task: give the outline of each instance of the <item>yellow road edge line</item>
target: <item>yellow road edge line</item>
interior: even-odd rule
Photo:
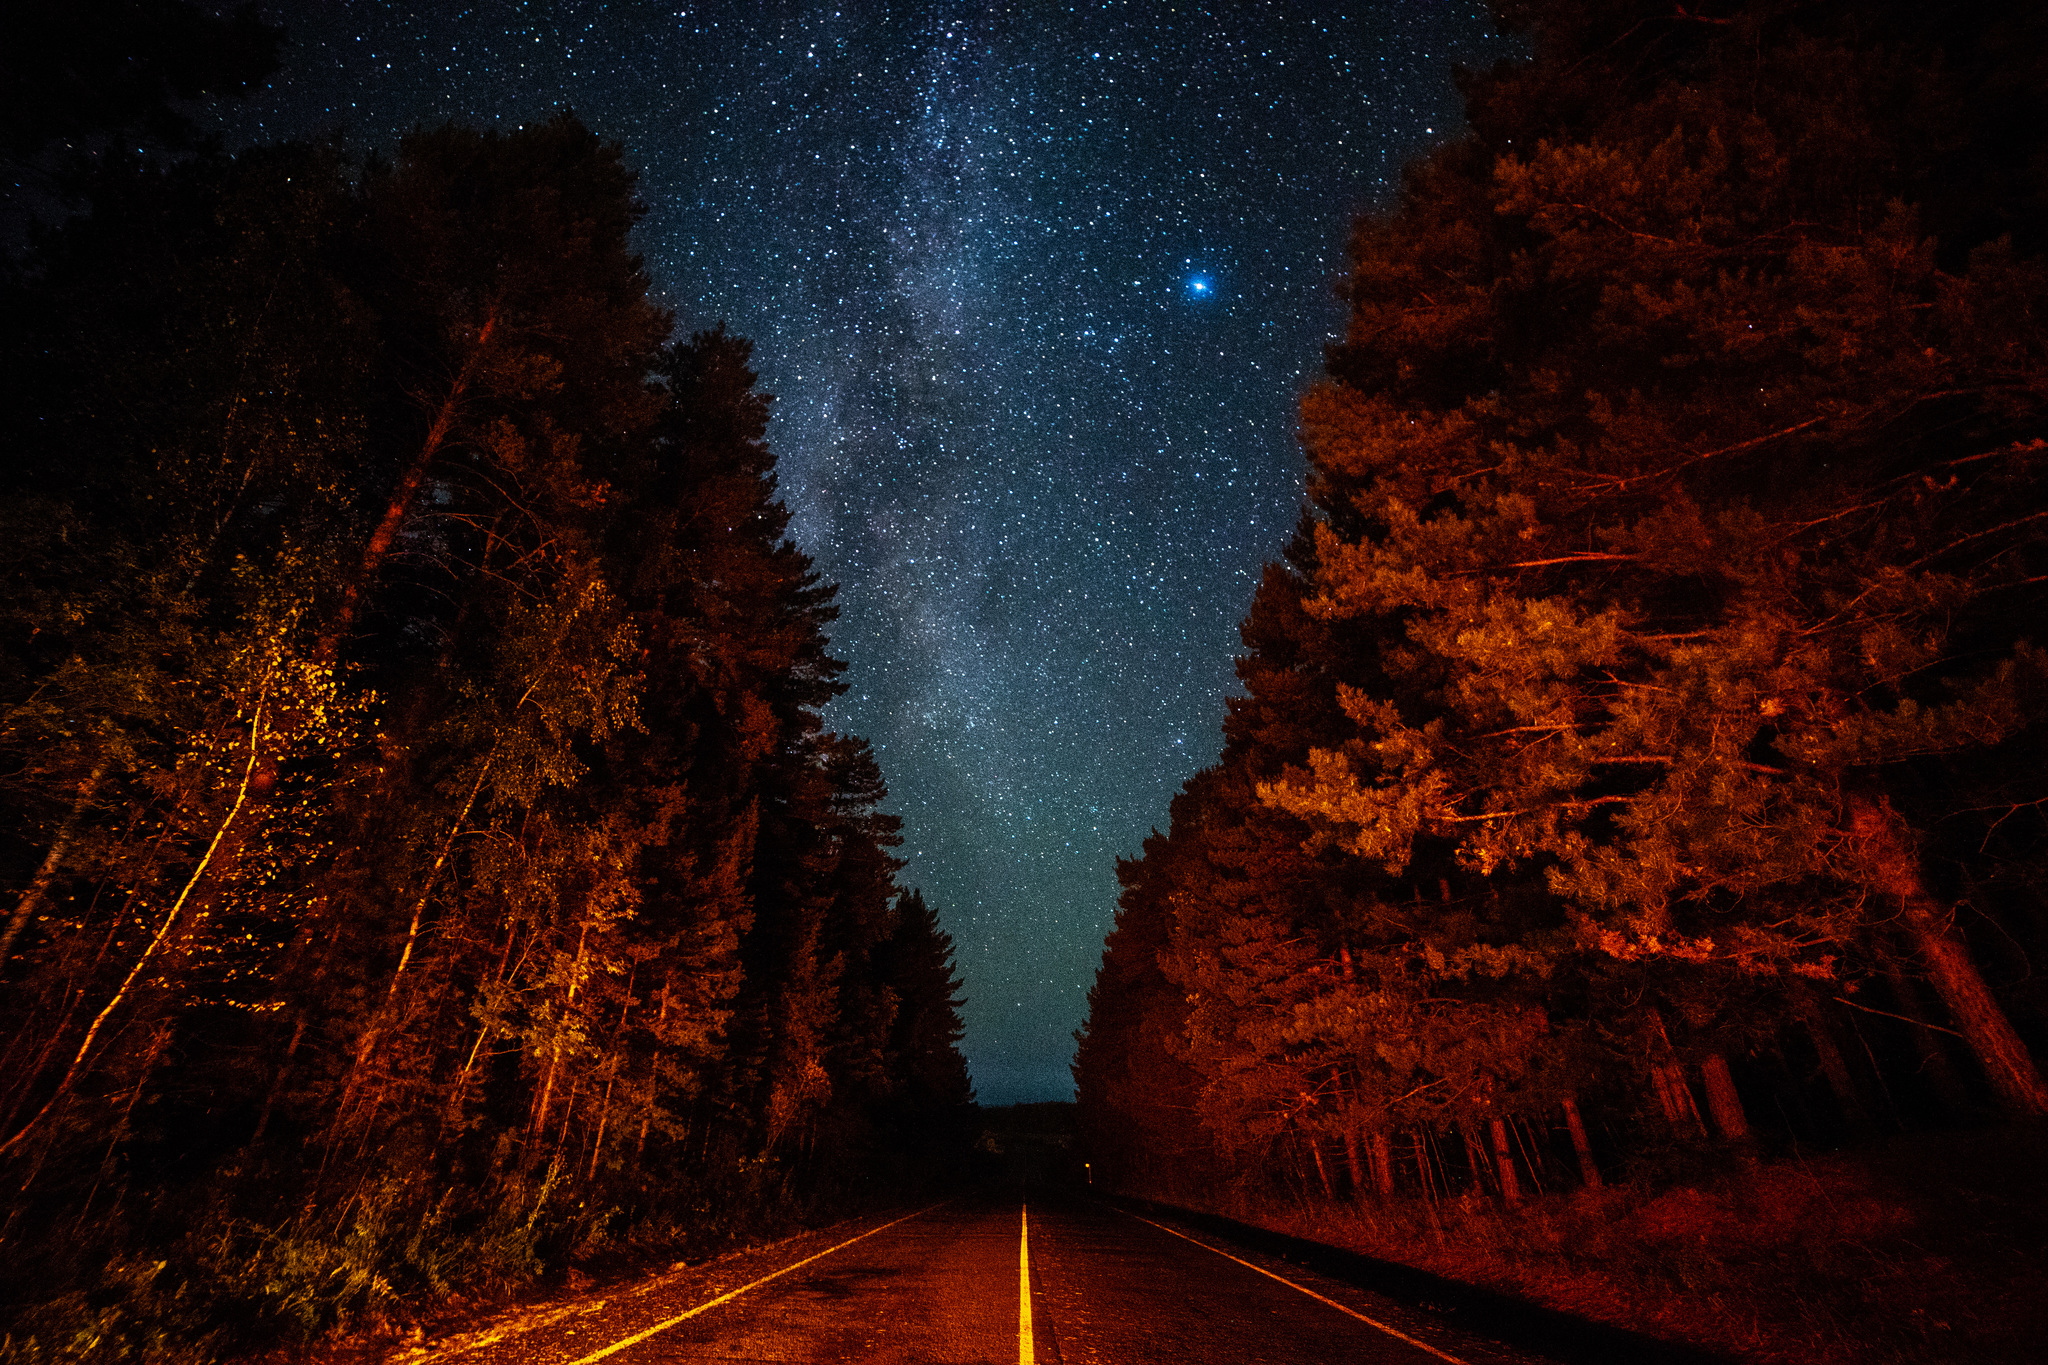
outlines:
[[[1035,1365],[1035,1350],[1029,1276],[1028,1239],[1028,1206],[1021,1206],[1020,1221],[1019,1296],[1019,1365]]]
[[[873,1235],[932,1211],[951,1200],[943,1200],[935,1204],[884,1224],[780,1269],[657,1324],[641,1332],[573,1361],[570,1365],[588,1365],[646,1340],[686,1320],[732,1300],[751,1290]]]
[[[1164,1225],[1126,1210],[1120,1210],[1133,1218],[1233,1261],[1277,1281],[1393,1337],[1454,1365],[1469,1365],[1460,1358],[1447,1353],[1271,1271]]]

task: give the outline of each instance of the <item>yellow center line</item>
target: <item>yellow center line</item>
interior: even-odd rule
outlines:
[[[1126,1210],[1121,1210],[1131,1217],[1244,1266],[1294,1289],[1376,1329],[1453,1365],[1468,1365],[1460,1358],[1449,1354],[1269,1270],[1166,1226]]]
[[[1020,1218],[1019,1287],[1019,1322],[1018,1337],[1019,1365],[1035,1365],[1035,1354],[1029,1274],[1028,1235],[1028,1206],[1023,1206]]]
[[[570,1365],[588,1365],[646,1340],[682,1322],[730,1301],[751,1290],[873,1235],[931,1211],[949,1201],[941,1202],[879,1226],[778,1270],[659,1323],[637,1334],[623,1339],[574,1361]]]

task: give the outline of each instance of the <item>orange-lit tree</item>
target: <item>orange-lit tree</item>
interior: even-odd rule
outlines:
[[[2042,1019],[2001,944],[2030,944],[2044,861],[2037,818],[2047,682],[2041,645],[2044,270],[2031,145],[2007,134],[2039,44],[1992,9],[1949,23],[1899,4],[1835,14],[1757,3],[1707,15],[1621,0],[1501,7],[1532,39],[1533,57],[1465,78],[1471,132],[1411,167],[1397,209],[1356,229],[1348,335],[1301,406],[1311,521],[1254,601],[1219,768],[1195,780],[1132,870],[1076,1067],[1083,1102],[1137,1170],[1168,1161],[1175,1110],[1202,1113],[1243,1174],[1293,1145],[1314,1184],[1363,1186],[1429,1188],[1422,1157],[1391,1182],[1379,1146],[1390,1129],[1463,1129],[1450,1161],[1513,1193],[1515,1124],[1535,1116],[1572,1141],[1581,1180],[1600,1178],[1583,1099],[1600,1104],[1612,1141],[1755,1140],[1737,1085],[1795,1047],[1816,1060],[1848,1129],[1869,1118],[1835,1032],[1850,1010],[1872,1010],[1958,1103],[1938,1030],[1952,1025],[2008,1111],[2038,1117],[2048,1097],[2025,1037]],[[1162,1053],[1189,1070],[1184,1100],[1113,1081],[1159,1066]],[[1925,1017],[1922,982],[1947,1017]]]
[[[1273,804],[1313,820],[1352,855],[1400,870],[1420,837],[1449,841],[1472,870],[1544,866],[1581,950],[1834,980],[1838,958],[1889,925],[1909,944],[2007,1106],[2048,1114],[2048,1088],[1951,924],[1952,904],[1929,883],[1905,797],[1918,766],[1994,752],[2040,722],[2045,659],[2028,637],[2039,606],[2043,269],[2003,239],[1939,245],[1909,202],[1942,187],[1930,165],[1953,128],[1906,111],[1957,95],[1933,50],[1908,61],[1849,30],[1811,33],[1762,9],[1714,32],[1668,18],[1585,58],[1660,74],[1631,98],[1566,100],[1542,86],[1562,57],[1476,87],[1474,144],[1417,172],[1399,214],[1362,228],[1355,243],[1350,337],[1302,411],[1309,455],[1345,514],[1318,530],[1319,573],[1308,608],[1329,621],[1399,634],[1389,691],[1346,690],[1353,735],[1265,790]]]

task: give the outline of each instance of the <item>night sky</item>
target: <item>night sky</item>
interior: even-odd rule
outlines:
[[[291,40],[271,88],[220,115],[233,143],[340,131],[358,148],[388,151],[406,128],[448,120],[510,128],[566,108],[627,149],[649,210],[639,240],[658,289],[686,332],[722,321],[753,341],[764,388],[777,396],[771,437],[797,538],[842,590],[834,651],[851,665],[830,723],[872,740],[904,827],[905,884],[921,886],[955,940],[967,997],[965,1050],[983,1104],[1070,1096],[1072,1042],[1115,905],[1114,859],[1135,854],[1184,779],[1215,759],[1238,627],[1262,563],[1278,554],[1301,502],[1292,405],[1342,318],[1333,290],[1350,216],[1386,202],[1403,161],[1455,130],[1454,67],[1507,54],[1478,3],[842,3],[397,3],[297,0],[264,8]]]

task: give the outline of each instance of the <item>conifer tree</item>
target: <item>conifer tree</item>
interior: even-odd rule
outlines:
[[[1834,977],[1840,955],[1894,915],[2005,1102],[2020,1113],[2048,1113],[2048,1089],[1951,927],[1889,792],[1918,762],[1996,749],[2039,721],[2044,659],[2026,636],[2038,602],[2039,332],[2031,306],[2048,278],[2007,241],[1936,243],[1911,205],[1943,181],[1927,170],[1951,129],[1901,115],[1901,101],[1970,100],[1932,49],[1902,63],[1881,43],[1912,23],[1900,14],[1833,30],[1757,7],[1717,34],[1659,15],[1622,41],[1600,12],[1586,32],[1545,22],[1558,52],[1474,88],[1475,143],[1418,171],[1400,213],[1357,237],[1352,334],[1303,412],[1311,459],[1341,482],[1355,529],[1321,527],[1314,611],[1334,622],[1399,623],[1406,687],[1343,694],[1356,733],[1267,790],[1275,804],[1319,822],[1348,853],[1401,869],[1419,839],[1448,839],[1473,871],[1546,864],[1571,930],[1531,948]],[[1638,57],[1630,99],[1571,101],[1545,85],[1565,62],[1616,63]],[[1809,135],[1818,112],[1864,139],[1851,156]]]
[[[1356,227],[1347,337],[1300,408],[1311,514],[1253,603],[1220,765],[1194,780],[1132,868],[1076,1065],[1084,1112],[1128,1170],[1166,1164],[1169,1101],[1125,1080],[1184,1065],[1190,1100],[1243,1176],[1386,1192],[1389,1129],[1460,1130],[1472,1175],[1513,1199],[1517,1125],[1563,1118],[1584,1180],[1600,1177],[1581,1102],[1747,1150],[1756,1139],[1729,1061],[1806,1036],[1852,1128],[1855,1081],[1831,1041],[1830,1011],[1867,988],[1917,1018],[1908,970],[1932,985],[2008,1110],[2038,1116],[2048,1093],[2010,1010],[2026,998],[1987,981],[1960,905],[1964,887],[2006,887],[1968,903],[2023,940],[2040,841],[2012,822],[2036,803],[2046,674],[2040,649],[2042,340],[2038,161],[2001,121],[2042,54],[2040,29],[1990,6],[1947,23],[1900,5],[1838,13],[1760,3],[1706,16],[1622,0],[1501,8],[1535,55],[1464,79],[1471,132],[1411,167],[1397,209]]]
[[[916,1127],[955,1120],[973,1102],[973,1089],[957,1046],[963,1035],[961,985],[955,973],[953,941],[916,888],[901,892],[894,904],[895,925],[882,952],[882,981],[895,1002],[888,1038],[898,1110]]]

